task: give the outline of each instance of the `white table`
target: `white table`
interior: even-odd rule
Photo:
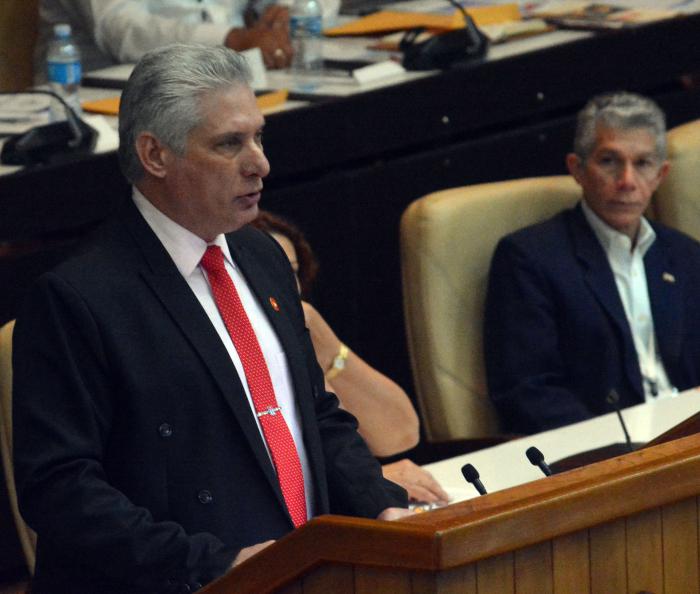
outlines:
[[[461,467],[466,463],[471,463],[479,472],[482,481],[489,493],[543,478],[542,472],[528,461],[524,452],[531,446],[536,446],[543,454],[548,463],[580,453],[615,443],[624,442],[624,435],[616,414],[610,413],[605,415],[564,427],[517,439],[493,447],[434,463],[425,466],[448,493],[454,503],[478,496],[476,490],[466,482],[461,473]],[[622,410],[622,414],[633,442],[648,442],[692,415],[700,411],[700,387],[684,392],[673,398],[639,405]]]

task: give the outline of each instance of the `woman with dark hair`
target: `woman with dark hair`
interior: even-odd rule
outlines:
[[[410,399],[400,386],[369,365],[342,343],[321,315],[308,301],[312,285],[318,270],[318,264],[308,243],[299,229],[289,222],[266,211],[260,211],[260,215],[251,225],[270,234],[284,250],[297,277],[306,320],[319,364],[324,371],[328,388],[338,396],[342,406],[359,420],[358,430],[373,453],[381,457],[390,456],[414,447],[419,440],[419,421]],[[433,503],[448,503],[448,495],[428,472],[407,459],[383,466],[384,476],[405,488],[412,500]]]

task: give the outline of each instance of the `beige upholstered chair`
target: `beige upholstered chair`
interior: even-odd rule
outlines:
[[[0,328],[0,450],[10,504],[18,535],[30,574],[34,573],[36,542],[36,537],[34,533],[25,523],[19,514],[13,473],[12,450],[12,367],[11,362],[13,322],[9,322]]]
[[[671,129],[668,134],[668,154],[671,165],[669,176],[660,187],[656,194],[654,207],[656,219],[691,236],[700,242],[700,119]]]
[[[507,233],[542,220],[575,203],[580,196],[580,189],[569,176],[558,176],[515,180],[456,188],[431,194],[412,203],[403,215],[401,223],[401,245],[404,304],[409,347],[418,402],[428,442],[454,439],[493,437],[499,433],[498,419],[487,395],[482,352],[482,319],[489,264],[496,244]]]
[[[33,53],[37,35],[38,19],[38,0],[0,0],[0,91],[22,91],[33,84]]]

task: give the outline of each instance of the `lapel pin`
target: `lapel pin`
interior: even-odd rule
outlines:
[[[666,272],[665,271],[662,275],[662,279],[666,282],[671,283],[675,283],[676,281],[675,277],[673,274]]]
[[[274,311],[279,312],[279,306],[275,298],[271,296],[269,299],[270,304]]]

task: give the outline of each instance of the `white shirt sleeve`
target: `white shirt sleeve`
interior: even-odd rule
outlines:
[[[150,2],[134,0],[89,0],[94,22],[94,34],[96,43],[101,50],[121,62],[136,62],[146,51],[175,42],[193,42],[208,45],[219,45],[223,43],[227,34],[232,27],[243,26],[241,10],[228,10],[228,19],[215,22],[202,22],[201,14],[208,6],[203,3],[199,9],[194,3],[184,3]]]

